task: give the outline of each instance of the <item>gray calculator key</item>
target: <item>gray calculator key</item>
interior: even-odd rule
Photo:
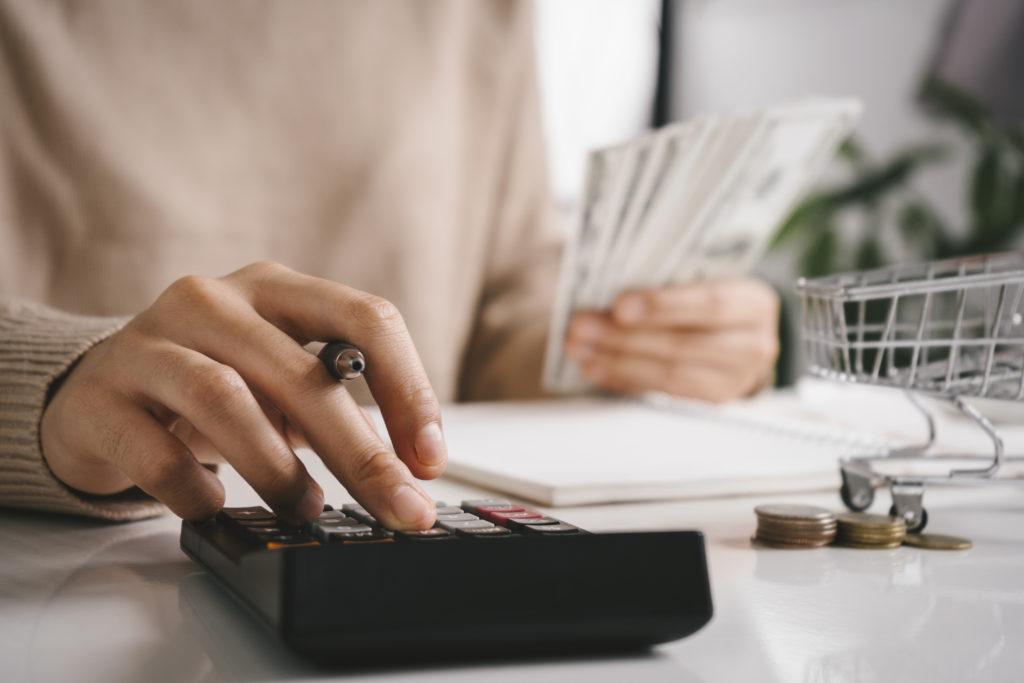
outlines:
[[[479,506],[504,505],[509,505],[513,504],[509,500],[503,499],[473,499],[462,501],[461,507],[472,510]]]
[[[437,521],[442,522],[471,521],[480,519],[478,516],[460,511],[456,513],[449,513],[445,514],[439,513],[437,515]]]
[[[364,535],[372,535],[374,531],[371,527],[364,525],[342,526],[318,526],[313,527],[313,532],[316,537],[324,541],[339,540],[347,538],[355,538]]]
[[[436,514],[439,515],[461,514],[465,512],[462,508],[454,506],[439,506],[436,510]]]
[[[325,512],[318,517],[316,521],[318,522],[331,521],[339,520],[350,519],[346,514],[340,511],[328,511],[330,512]]]
[[[511,532],[506,528],[498,526],[492,526],[485,528],[461,528],[456,530],[457,534],[462,537],[483,538],[508,537],[512,536]]]
[[[562,522],[556,524],[536,525],[526,525],[521,528],[524,533],[535,534],[555,534],[574,533],[579,532],[578,527]]]
[[[477,520],[459,521],[440,521],[439,525],[443,528],[451,530],[460,529],[473,529],[488,528],[494,526],[492,523],[484,520],[476,519]]]

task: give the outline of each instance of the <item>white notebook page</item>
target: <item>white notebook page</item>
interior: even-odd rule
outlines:
[[[444,421],[449,453],[447,475],[548,505],[571,505],[661,498],[717,496],[837,488],[840,482],[838,460],[843,456],[880,453],[891,443],[870,434],[824,426],[814,421],[785,417],[770,407],[713,408],[687,407],[660,408],[636,402],[589,399],[544,402],[469,404],[445,406]]]

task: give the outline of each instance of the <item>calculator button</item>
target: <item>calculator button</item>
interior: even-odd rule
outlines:
[[[467,510],[475,510],[481,506],[511,505],[510,501],[503,499],[473,499],[462,501],[461,507]]]
[[[272,528],[276,528],[281,526],[280,520],[276,518],[269,518],[265,519],[247,519],[237,520],[242,527],[249,529]]]
[[[445,522],[468,521],[478,520],[481,518],[473,514],[462,512],[460,509],[460,512],[447,514],[438,514],[436,518],[437,522]]]
[[[376,524],[377,521],[365,508],[358,504],[345,504],[340,508],[345,512],[367,523]]]
[[[478,505],[476,508],[476,513],[486,517],[487,513],[498,512],[519,512],[527,510],[524,507],[511,504],[503,504],[501,505]]]
[[[461,537],[474,538],[489,538],[512,537],[511,532],[506,528],[493,525],[489,527],[474,528],[468,527],[456,529],[456,533]]]
[[[272,542],[284,545],[304,544],[316,540],[309,535],[304,533],[287,532],[289,533],[254,533],[255,538],[264,543],[268,543]]]
[[[319,537],[335,532],[342,533],[360,533],[373,531],[373,528],[367,525],[356,522],[353,520],[353,524],[331,524],[315,525],[312,532]]]
[[[486,518],[496,523],[501,524],[511,519],[539,519],[543,517],[541,513],[525,510],[517,512],[493,512],[486,516]]]
[[[360,526],[358,527],[328,528],[322,528],[317,530],[317,537],[321,540],[327,542],[331,542],[361,540],[377,540],[390,537],[389,535],[366,526]]]
[[[475,520],[461,521],[441,521],[438,523],[441,527],[449,530],[462,529],[472,529],[489,528],[494,526],[492,523],[484,520],[474,519]]]
[[[396,533],[396,538],[403,540],[424,541],[451,540],[455,538],[448,530],[437,527],[419,530],[404,530]]]
[[[449,507],[447,503],[443,501],[434,501],[435,507],[438,508]]]
[[[236,521],[252,520],[259,519],[263,520],[268,519],[276,519],[275,515],[265,508],[257,506],[252,507],[238,508],[223,508],[222,513],[229,518]]]
[[[310,524],[312,528],[323,527],[333,528],[337,527],[366,526],[363,522],[349,517],[346,517],[338,519],[319,520]]]
[[[522,532],[529,534],[560,534],[575,533],[579,532],[578,527],[561,522],[555,524],[539,525],[523,525]]]
[[[440,515],[463,514],[464,510],[462,508],[453,506],[441,506],[436,508],[436,514],[440,516]]]
[[[504,525],[511,529],[520,530],[527,525],[535,526],[557,524],[561,523],[560,520],[553,518],[541,516],[542,517],[518,518],[509,518],[504,521]]]
[[[321,522],[331,520],[335,520],[350,519],[344,512],[338,511],[327,511],[322,514],[317,518],[316,522]]]

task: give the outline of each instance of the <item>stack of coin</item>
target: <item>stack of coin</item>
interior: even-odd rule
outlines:
[[[837,519],[828,509],[807,505],[771,504],[758,506],[754,509],[758,519],[757,529],[752,540],[763,545],[778,548],[798,549],[823,547],[830,544],[837,534]]]
[[[837,543],[847,547],[870,549],[897,548],[902,544],[907,534],[906,524],[903,518],[873,514],[849,512],[838,515],[838,532],[836,538]]]

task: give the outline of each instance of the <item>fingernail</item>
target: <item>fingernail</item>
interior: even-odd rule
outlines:
[[[600,320],[593,318],[585,318],[575,321],[572,327],[571,334],[572,339],[577,342],[593,342],[598,340],[603,335],[604,329],[604,325]]]
[[[396,518],[403,524],[411,526],[420,526],[429,523],[431,516],[434,512],[434,508],[418,493],[410,485],[401,485],[392,496],[390,502],[391,509]]]
[[[296,515],[303,520],[309,520],[317,518],[323,511],[324,497],[322,489],[315,481],[311,481],[310,486],[297,504],[294,509]]]
[[[426,466],[437,466],[445,463],[447,458],[446,445],[439,423],[431,422],[420,429],[416,437],[415,444],[417,459]]]
[[[615,308],[615,312],[618,319],[624,322],[637,322],[641,320],[645,317],[647,309],[646,303],[642,297],[638,296],[626,296],[621,299]]]

